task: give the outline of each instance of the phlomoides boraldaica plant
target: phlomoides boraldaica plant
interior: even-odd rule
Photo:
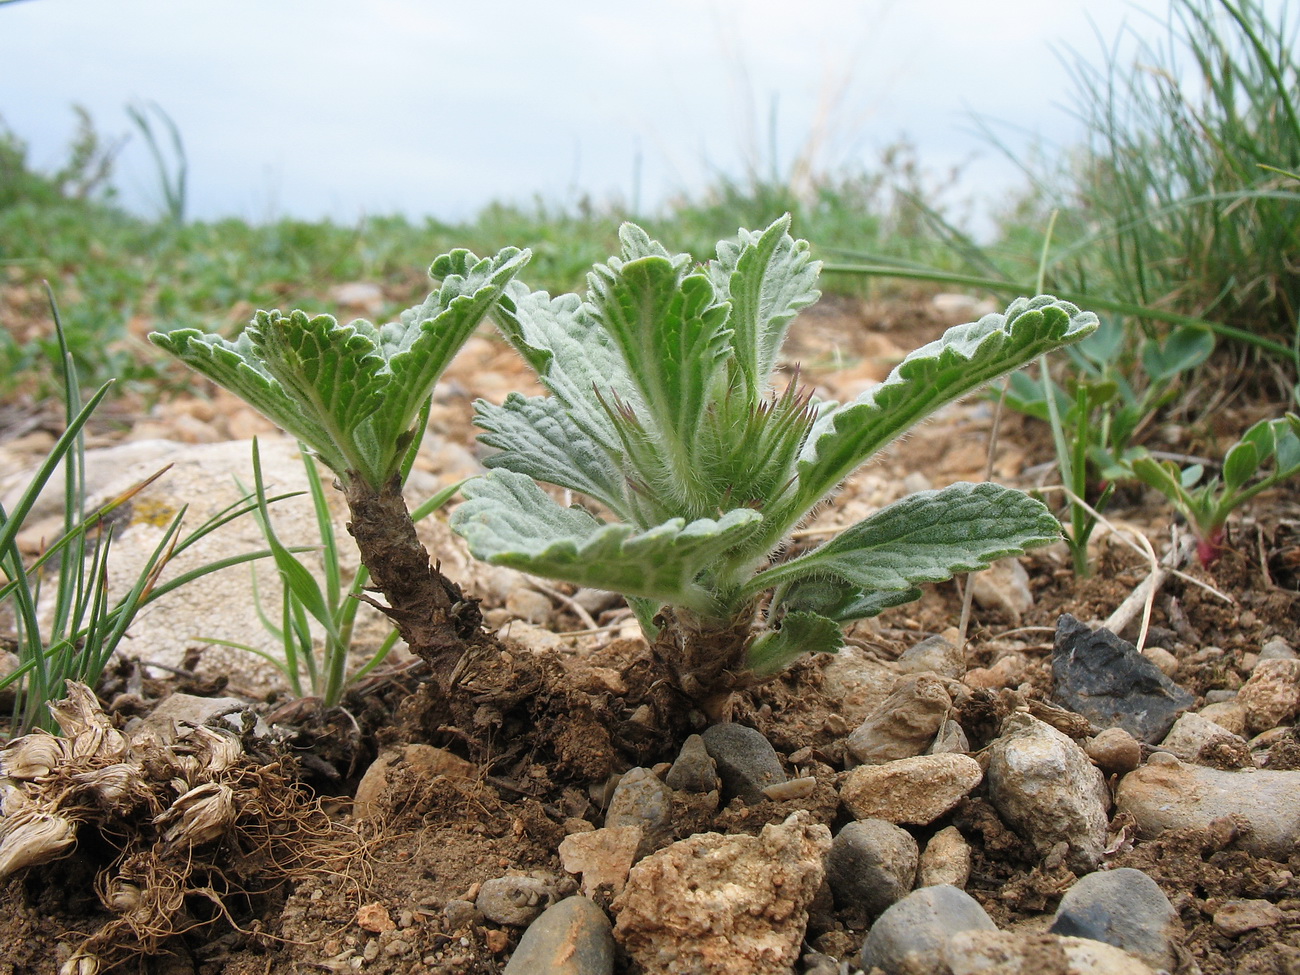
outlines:
[[[1060,538],[1059,524],[1046,507],[1021,492],[990,483],[962,483],[905,497],[802,555],[783,556],[792,531],[856,469],[941,406],[1057,347],[1082,339],[1097,327],[1096,316],[1048,296],[1017,300],[1003,313],[958,326],[906,357],[882,384],[845,404],[815,401],[794,379],[782,387],[774,375],[786,331],[797,311],[816,301],[819,264],[810,258],[808,243],[790,238],[787,219],[719,244],[716,259],[700,267],[687,254],[673,255],[630,223],[620,230],[622,255],[592,269],[587,296],[532,293],[516,281],[507,286],[493,316],[506,338],[536,371],[551,395],[476,404],[483,442],[495,448],[488,475],[470,481],[451,522],[478,558],[538,575],[626,594],[671,684],[715,718],[727,713],[732,692],[780,671],[804,653],[839,649],[844,625],[920,597],[918,587]],[[563,507],[537,481],[578,492],[600,504],[609,519],[579,506]]]
[[[412,650],[428,660],[436,675],[446,682],[464,650],[481,632],[476,604],[463,599],[459,588],[434,567],[418,538],[400,487],[424,431],[432,390],[449,362],[503,294],[503,289],[528,260],[529,254],[509,247],[492,258],[481,259],[462,249],[436,259],[429,275],[441,283],[423,303],[402,313],[399,321],[377,327],[363,320],[343,325],[330,316],[260,311],[235,342],[190,328],[150,335],[151,340],[202,374],[235,393],[305,445],[337,475],[351,512],[350,528],[374,584],[388,600],[387,612]],[[301,580],[285,579],[298,592],[312,589]],[[288,561],[276,560],[282,574],[293,571]]]

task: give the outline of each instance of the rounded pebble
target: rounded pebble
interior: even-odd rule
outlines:
[[[996,926],[976,900],[955,886],[939,885],[916,890],[887,909],[874,923],[862,948],[859,964],[868,972],[875,966],[890,974],[899,971],[943,971],[945,944],[952,935],[961,931],[997,931]]]
[[[541,972],[550,975],[609,975],[613,971],[615,950],[611,923],[603,910],[590,900],[580,896],[572,896],[553,905],[528,927],[504,971],[504,975],[534,975]]]
[[[499,924],[518,926],[528,925],[546,909],[552,896],[551,887],[544,881],[530,877],[507,876],[483,881],[474,906],[488,919]]]
[[[704,794],[717,790],[720,784],[715,761],[710,755],[701,736],[693,734],[687,738],[664,780],[670,788],[681,791]]]
[[[605,826],[611,828],[634,826],[641,827],[644,847],[641,852],[646,854],[670,835],[669,825],[671,802],[668,787],[649,769],[637,767],[625,773],[614,790],[605,817]]]
[[[1102,731],[1087,744],[1085,750],[1089,758],[1106,774],[1124,774],[1138,767],[1141,762],[1141,746],[1127,730],[1117,727],[1112,727]]]
[[[708,753],[715,761],[721,778],[724,801],[739,796],[747,804],[757,804],[766,798],[762,791],[765,787],[785,781],[786,777],[774,748],[761,733],[750,727],[732,723],[712,725],[701,736]]]
[[[1141,959],[1152,967],[1173,969],[1177,961],[1173,940],[1177,913],[1168,898],[1155,881],[1141,871],[1130,867],[1089,873],[1078,880],[1061,899],[1050,933],[1085,938],[1116,946]]]
[[[840,798],[855,817],[861,819],[876,818],[895,823],[928,824],[946,813],[979,784],[983,776],[978,761],[966,755],[946,753],[900,759],[881,765],[861,765],[847,772],[840,786]]]
[[[838,907],[845,909],[861,920],[876,916],[910,892],[915,882],[919,857],[918,843],[907,831],[891,823],[876,818],[847,823],[836,835],[826,861],[826,877]]]
[[[921,854],[918,867],[918,886],[948,885],[964,889],[968,881],[972,863],[972,849],[956,826],[948,826],[934,834]]]

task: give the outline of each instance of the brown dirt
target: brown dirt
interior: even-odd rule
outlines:
[[[299,837],[312,853],[285,867],[280,882],[221,901],[191,893],[182,910],[213,922],[170,937],[153,957],[127,954],[120,970],[183,975],[287,975],[301,972],[496,973],[502,970],[522,932],[457,913],[454,902],[472,899],[482,881],[509,873],[530,874],[553,884],[557,897],[576,889],[559,864],[556,847],[580,820],[599,827],[610,777],[632,766],[670,762],[680,741],[646,726],[643,705],[652,702],[653,673],[644,642],[617,638],[591,652],[536,653],[520,647],[482,663],[454,707],[414,671],[388,673],[366,685],[375,693],[348,701],[360,732],[350,741],[351,719],[291,712],[304,779],[324,792],[348,793],[376,750],[418,742],[443,747],[475,762],[475,777],[434,776],[399,761],[393,768],[377,816],[355,823],[346,798],[324,804],[334,827]],[[1300,647],[1300,491],[1294,486],[1258,501],[1234,527],[1228,554],[1211,570],[1188,571],[1233,599],[1231,604],[1188,581],[1172,579],[1154,603],[1150,639],[1176,655],[1180,683],[1197,693],[1241,686],[1263,641],[1277,635]],[[1172,898],[1183,926],[1186,973],[1194,962],[1205,973],[1300,973],[1300,856],[1280,864],[1228,849],[1229,833],[1168,834],[1156,841],[1135,842],[1118,820],[1113,864],[1146,870]],[[1050,687],[1047,659],[1058,614],[1096,621],[1107,616],[1148,573],[1144,558],[1099,532],[1094,575],[1078,580],[1059,549],[1040,550],[1025,560],[1036,605],[1020,619],[976,608],[970,628],[969,665],[987,667],[1012,652],[1025,659],[1009,690],[976,692],[961,717],[975,747],[987,741],[999,717],[1021,702],[1045,700]],[[829,757],[848,728],[822,690],[823,660],[807,660],[742,699],[735,718],[763,730],[788,765],[819,781],[810,798],[714,810],[702,797],[678,797],[673,821],[677,838],[707,830],[752,833],[802,807],[833,828],[842,824]],[[0,975],[56,973],[75,945],[111,919],[93,893],[94,878],[120,847],[120,838],[105,834],[85,842],[73,857],[0,883]],[[937,336],[947,324],[924,304],[874,306],[838,298],[821,304],[797,323],[790,348],[820,391],[844,399],[879,380],[906,351]],[[991,405],[977,399],[936,419],[849,484],[814,526],[842,524],[887,499],[910,474],[936,485],[983,476],[993,415]],[[999,924],[1038,929],[1074,877],[1062,864],[1039,861],[978,794],[931,828],[956,823],[975,849],[970,889]],[[469,404],[477,394],[499,399],[509,388],[533,388],[514,355],[482,336],[452,365],[434,416],[447,438],[470,444]],[[850,637],[882,658],[893,658],[920,639],[955,627],[962,609],[958,584],[931,586],[922,600],[855,627]],[[235,436],[256,423],[217,392],[159,405],[140,420],[183,438]],[[995,476],[1013,482],[1052,456],[1040,426],[1009,416],[996,449]],[[845,960],[857,954],[864,932],[822,899],[814,905],[807,944]],[[1229,938],[1212,924],[1215,910],[1232,898],[1266,899],[1283,910],[1283,923]],[[1159,550],[1167,540],[1169,517],[1159,499],[1140,494],[1108,514],[1147,533]],[[1272,746],[1270,766],[1296,768],[1300,750],[1294,731]],[[583,625],[559,605],[549,627],[558,632]],[[145,699],[163,695],[168,687],[146,685]]]

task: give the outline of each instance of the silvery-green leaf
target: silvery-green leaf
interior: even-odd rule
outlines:
[[[578,295],[563,295],[553,299],[544,292],[530,292],[518,281],[509,286],[493,317],[503,335],[535,370],[539,378],[587,437],[613,457],[620,456],[619,439],[600,396],[615,388],[635,408],[640,402],[619,352],[610,337],[582,306]]]
[[[588,309],[620,349],[626,369],[640,396],[646,415],[638,417],[644,427],[659,437],[661,449],[679,481],[683,497],[690,497],[690,481],[695,475],[696,435],[711,397],[718,392],[717,381],[723,359],[730,353],[727,303],[718,301],[712,282],[706,273],[689,271],[689,255],[660,256],[639,228],[626,223],[620,232],[626,258],[599,265],[589,275]],[[624,398],[625,390],[615,389]]]
[[[768,615],[774,618],[789,612],[813,612],[832,619],[841,624],[878,615],[885,610],[917,600],[923,595],[920,589],[882,590],[864,593],[862,589],[836,576],[814,576],[801,578],[778,588],[772,599],[772,608]]]
[[[987,482],[978,484],[958,483],[937,491],[926,491],[907,496],[847,529],[817,549],[758,573],[746,591],[753,593],[798,579],[832,576],[866,592],[910,590],[920,583],[944,581],[957,573],[986,568],[991,562],[1060,539],[1060,524],[1044,504],[1020,492]]]
[[[148,339],[196,371],[237,395],[277,425],[308,445],[328,467],[337,472],[347,471],[349,463],[332,440],[320,417],[306,413],[285,391],[260,360],[245,332],[233,343],[216,334],[205,334],[196,329],[180,329],[165,333],[151,333]]]
[[[502,452],[485,458],[484,463],[489,468],[505,467],[541,481],[577,491],[599,501],[625,517],[622,479],[605,450],[580,429],[557,397],[525,397],[512,392],[500,406],[480,399],[475,405],[476,424],[486,432],[479,437],[481,442]]]
[[[807,242],[794,240],[789,234],[790,216],[786,215],[761,232],[741,231],[736,239],[719,242],[716,259],[708,268],[722,298],[729,298],[732,306],[730,322],[735,359],[744,381],[748,401],[752,404],[769,392],[771,376],[789,324],[799,310],[815,302],[821,294],[816,287],[820,263],[811,259]]]
[[[747,668],[757,677],[769,676],[783,670],[806,653],[836,653],[844,644],[843,634],[837,621],[811,612],[791,612],[784,616],[778,630],[770,630],[754,640],[747,652]]]
[[[505,287],[530,259],[530,252],[507,247],[494,257],[478,259],[469,251],[459,250],[435,260],[430,272],[444,276],[439,287],[422,304],[403,313],[400,334],[389,325],[383,330],[384,348],[392,381],[385,393],[382,411],[376,418],[376,434],[381,443],[395,443],[408,432],[418,413],[452,358],[501,296]]]
[[[687,523],[678,518],[644,532],[625,524],[606,524],[581,508],[562,508],[527,476],[503,469],[468,481],[461,490],[466,500],[453,513],[450,526],[468,542],[472,554],[481,560],[580,585],[606,589],[707,612],[717,611],[716,598],[700,585],[696,578],[724,553],[753,533],[762,517],[750,509],[733,510],[717,520],[703,519]]]
[[[808,441],[800,467],[800,489],[782,518],[773,517],[769,530],[784,532],[864,462],[942,406],[1053,349],[1079,340],[1096,330],[1097,316],[1048,295],[1015,300],[1004,315],[986,315],[977,322],[951,328],[939,339],[909,354],[881,384],[819,419],[819,434]]]
[[[380,475],[386,460],[381,447],[369,438],[358,439],[355,434],[384,401],[390,377],[382,373],[384,360],[377,350],[377,332],[367,321],[343,325],[327,314],[310,318],[299,310],[285,316],[276,311],[258,312],[246,331],[253,348],[266,369],[301,410],[321,426],[330,443],[342,454],[348,470],[359,472],[369,480]]]

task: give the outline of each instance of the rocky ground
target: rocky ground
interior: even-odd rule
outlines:
[[[1170,513],[1161,500],[1135,492],[1113,504],[1095,546],[1093,576],[1077,579],[1062,549],[1040,550],[973,579],[974,607],[965,645],[958,646],[964,581],[931,587],[922,601],[855,627],[842,654],[804,662],[743,700],[732,722],[674,741],[646,722],[646,649],[619,601],[471,564],[436,517],[421,528],[448,575],[464,580],[510,648],[464,688],[475,704],[464,727],[439,719],[416,662],[400,658],[368,679],[333,713],[288,697],[253,655],[224,651],[197,636],[258,638],[245,575],[207,582],[184,609],[208,614],[197,621],[160,606],[134,629],[125,661],[63,717],[68,744],[5,752],[8,791],[0,852],[0,973],[131,971],[244,975],[308,972],[597,973],[1069,972],[1300,973],[1300,658],[1300,493],[1294,485],[1256,502],[1233,526],[1228,554],[1209,570],[1190,565],[1143,593],[1157,558],[1178,545]],[[149,548],[166,511],[215,503],[233,471],[246,479],[247,436],[258,434],[289,488],[297,460],[260,419],[221,393],[202,389],[134,416],[128,408],[95,429],[96,445],[137,454],[103,454],[104,490],[167,457],[175,483],[138,500],[116,544]],[[824,394],[844,399],[880,379],[897,358],[970,313],[925,303],[879,305],[828,299],[796,323],[789,350]],[[948,411],[858,476],[806,531],[806,541],[915,489],[984,476],[994,408],[979,399]],[[437,395],[433,437],[412,487],[425,494],[475,468],[469,404],[528,384],[512,354],[487,338],[472,339]],[[1277,408],[1241,392],[1220,399],[1212,423],[1169,423],[1150,432],[1154,445],[1194,455]],[[1028,488],[1051,481],[1049,441],[1031,422],[1005,417],[994,451],[993,476]],[[11,413],[0,443],[10,471],[49,445],[46,418]],[[16,825],[56,848],[62,858],[24,867]],[[227,550],[259,540],[247,525],[215,544]]]

